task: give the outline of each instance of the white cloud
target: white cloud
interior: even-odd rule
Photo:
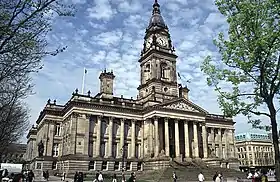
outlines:
[[[88,15],[91,18],[99,20],[109,20],[114,16],[112,15],[116,14],[116,10],[112,8],[111,4],[110,4],[109,0],[95,0],[94,2],[94,6],[87,9]]]
[[[118,45],[121,39],[122,39],[123,33],[122,31],[118,30],[114,30],[110,32],[106,32],[100,33],[101,34],[95,36],[92,38],[93,44],[97,44],[103,46],[109,47],[110,46],[114,46]]]
[[[131,0],[131,2],[130,2],[126,0],[120,0],[120,2],[118,4],[118,11],[120,12],[127,13],[131,13],[138,12],[142,9],[142,5],[139,0]]]

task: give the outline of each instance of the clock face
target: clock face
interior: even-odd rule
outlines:
[[[150,36],[146,41],[146,50],[147,50],[151,47],[153,40],[152,36]]]
[[[160,35],[157,39],[158,44],[163,47],[167,47],[168,45],[168,41],[166,37],[161,36]]]

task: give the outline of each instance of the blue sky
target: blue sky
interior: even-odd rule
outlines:
[[[34,124],[40,112],[44,107],[49,97],[52,100],[56,99],[58,104],[63,104],[67,102],[75,88],[81,90],[83,71],[84,66],[88,71],[86,78],[86,91],[89,90],[94,94],[99,91],[99,74],[105,67],[109,70],[113,70],[116,77],[115,80],[114,91],[116,96],[123,95],[128,98],[132,97],[136,97],[140,79],[138,59],[142,48],[144,34],[151,15],[153,0],[63,0],[75,4],[77,11],[76,16],[64,18],[56,17],[53,21],[53,30],[47,37],[49,44],[48,49],[50,50],[65,46],[68,47],[66,51],[54,57],[45,57],[43,61],[44,67],[39,73],[33,75],[34,89],[35,94],[27,98],[30,109],[31,118],[30,122]],[[219,55],[212,42],[219,32],[226,32],[228,27],[224,18],[217,10],[213,0],[158,0],[161,6],[161,12],[164,19],[169,28],[174,45],[178,56],[177,63],[177,71],[181,74],[183,84],[186,80],[190,80],[188,86],[190,89],[190,100],[212,113],[221,113],[216,100],[217,96],[213,89],[207,86],[204,75],[199,68],[203,60],[207,55],[211,55],[217,59]],[[237,133],[248,131],[251,127],[244,117],[235,117]]]

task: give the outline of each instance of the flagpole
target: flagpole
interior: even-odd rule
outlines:
[[[82,96],[84,93],[85,81],[86,69],[84,67],[83,73],[82,86]]]

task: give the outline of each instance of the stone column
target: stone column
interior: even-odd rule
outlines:
[[[101,138],[101,123],[102,125],[101,120],[102,117],[101,116],[97,116],[97,121],[96,128],[97,126],[96,133],[96,153],[95,153],[97,158],[98,156],[99,158],[100,154]]]
[[[70,123],[71,122],[70,126],[72,126],[70,130],[71,134],[70,132],[70,149],[69,154],[76,154],[77,142],[77,125],[79,114],[77,113],[73,113],[71,117]],[[46,149],[45,150],[46,152]]]
[[[121,159],[124,148],[124,125],[125,119],[123,118],[120,119],[121,124],[120,129],[120,145],[119,149],[122,151],[119,153],[121,155],[119,156]]]
[[[204,158],[208,158],[208,152],[207,137],[207,132],[206,128],[205,123],[203,123],[202,128],[202,132],[203,146],[203,152]]]
[[[199,158],[198,142],[198,135],[197,126],[197,122],[194,121],[193,124],[193,137],[194,135],[193,144],[193,151],[194,149],[193,153],[195,158]]]
[[[228,129],[225,129],[225,134],[224,132],[225,141],[224,139],[225,143],[225,159],[228,159],[229,157],[229,139],[228,135],[229,131]]]
[[[131,153],[131,158],[135,158],[135,146],[136,148],[135,141],[135,120],[131,120],[131,127],[132,125],[131,132],[131,150],[132,148]]]
[[[233,146],[233,150],[234,148],[233,153],[233,157],[236,158],[237,158],[236,146],[235,139],[235,133],[234,135],[235,131],[236,130],[232,129],[232,134],[231,138],[232,136]]]
[[[233,135],[233,131],[234,130],[230,129],[228,134],[229,142],[229,147],[230,153],[229,157],[232,158],[234,158],[234,150],[235,152],[234,143],[235,139],[231,137],[235,137]]]
[[[190,156],[189,149],[190,151],[189,142],[189,133],[188,122],[186,119],[184,123],[184,127],[185,141],[184,139],[185,143],[185,158],[189,158]]]
[[[168,118],[164,118],[164,123],[165,127],[164,125],[165,139],[165,154],[166,156],[170,156],[169,147],[169,131]]]
[[[178,120],[176,119],[174,120],[175,126],[175,155],[176,157],[180,157],[180,149],[179,134],[179,129]]]
[[[145,127],[144,122],[143,120],[142,122],[142,126],[141,130],[142,128],[141,139],[141,158],[144,158],[145,154],[144,156],[145,151],[144,153],[145,149],[145,148],[144,144],[145,146],[144,142],[145,130],[143,129],[145,129],[144,125]]]
[[[214,151],[213,152],[215,155],[216,157],[216,152],[215,139],[215,131],[213,127],[211,127],[211,138],[212,144],[212,148]],[[211,150],[211,152],[212,152],[212,151]]]
[[[114,119],[113,117],[109,117],[109,124],[108,128],[109,132],[108,130],[109,135],[108,144],[107,157],[112,157],[113,139],[113,119]]]
[[[149,127],[148,130],[148,153],[150,156],[153,152],[153,132],[152,123],[151,119],[147,119],[148,127]]]
[[[254,148],[255,147],[251,146],[250,145],[251,149],[252,160],[253,164],[251,165],[255,166],[256,165],[255,162],[255,155]],[[266,164],[268,165],[271,163]],[[271,155],[270,157],[272,157]]]
[[[158,119],[156,116],[154,119],[155,132],[154,130],[155,134],[155,157],[158,157],[159,153],[159,132],[158,123]]]
[[[90,121],[90,116],[85,114],[86,115],[83,115],[84,124],[85,132],[84,147],[84,154],[88,156],[89,156],[89,137],[90,139],[89,134],[89,126],[90,122],[89,119]]]
[[[221,130],[223,129],[219,128],[218,130],[218,134],[219,146],[219,158],[223,158],[222,149],[222,137]]]

